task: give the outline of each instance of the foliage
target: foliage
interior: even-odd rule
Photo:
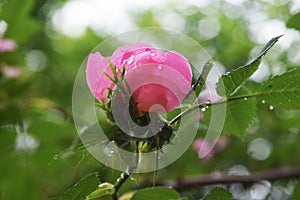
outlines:
[[[300,21],[300,13],[297,13],[291,17],[287,22],[287,26],[295,29],[300,30],[299,19]]]
[[[179,193],[172,189],[163,187],[156,187],[154,188],[146,188],[138,191],[134,193],[131,199],[134,200],[150,199],[165,200],[165,199],[176,200],[180,199],[180,197]]]
[[[225,200],[232,200],[232,196],[231,193],[222,188],[218,187],[216,187],[212,189],[209,193],[204,199],[205,200],[216,200],[220,199]]]
[[[298,54],[299,44],[299,13],[292,14],[292,2],[281,1],[277,3],[263,1],[245,2],[241,5],[235,5],[225,1],[217,1],[205,7],[181,2],[146,10],[138,9],[131,11],[132,22],[137,28],[150,26],[165,27],[163,21],[167,19],[166,15],[179,16],[184,22],[183,31],[202,45],[225,73],[220,78],[217,88],[225,87],[225,93],[218,89],[219,95],[223,97],[219,102],[226,104],[227,111],[223,134],[228,142],[223,151],[210,160],[200,159],[191,147],[173,164],[159,171],[156,177],[156,183],[170,183],[165,180],[182,180],[201,175],[219,173],[245,173],[286,166],[299,165],[300,139],[299,135],[300,123],[299,100],[300,75]],[[97,198],[109,199],[114,191],[114,182],[119,176],[119,172],[108,168],[90,156],[80,142],[72,120],[71,109],[72,88],[77,69],[92,49],[111,33],[98,32],[91,27],[80,37],[74,38],[60,32],[53,25],[53,13],[69,1],[5,0],[0,2],[0,25],[1,37],[14,40],[17,44],[16,51],[0,53],[0,173],[0,199],[56,199],[60,197],[64,199]],[[237,198],[241,191],[245,197],[257,189],[257,185],[251,183],[246,187],[232,183],[224,184],[211,190],[205,186],[199,188],[179,189],[172,189],[165,187],[146,187],[152,184],[153,174],[132,175],[118,192],[123,199],[152,199],[154,194],[163,199],[216,199],[220,197]],[[285,181],[267,182],[266,187],[267,194],[259,199],[271,197],[276,199],[276,194],[281,193],[280,199],[297,199],[299,195],[299,184],[291,178]],[[259,11],[266,21],[279,21],[292,29],[286,29],[284,33],[275,32],[262,38],[264,31],[256,31],[253,21],[259,24],[254,17]],[[200,104],[208,107],[204,113],[204,120],[200,122],[197,138],[202,138],[205,133],[206,125],[210,119],[210,108],[219,105],[215,102]],[[13,68],[19,73],[12,77],[7,72]],[[238,11],[255,11],[250,17]],[[254,58],[250,64],[243,65],[249,57]],[[259,80],[255,79],[256,74],[265,75]],[[7,30],[3,32],[2,21],[7,25]],[[204,27],[200,26],[212,22],[214,26]],[[277,44],[278,37],[274,36],[284,34]],[[204,85],[200,82],[200,92]],[[266,38],[271,39],[268,44]],[[296,39],[290,36],[297,35]],[[256,141],[265,141],[263,144]],[[203,33],[204,28],[207,34]]]
[[[99,184],[98,175],[95,173],[86,177],[76,184],[70,188],[62,195],[61,199],[70,199],[68,200],[77,199],[81,199],[85,197],[96,190]]]

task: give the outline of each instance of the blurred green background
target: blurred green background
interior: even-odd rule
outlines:
[[[74,1],[56,0],[0,0],[0,39],[9,39],[16,43],[16,48],[10,51],[0,51],[0,199],[56,199],[69,187],[91,172],[98,171],[102,181],[114,182],[119,172],[106,167],[84,151],[76,152],[72,150],[80,142],[72,118],[72,88],[76,73],[84,59],[93,48],[106,38],[135,28],[148,27],[159,27],[179,31],[193,38],[203,46],[214,60],[221,71],[226,71],[244,64],[258,53],[268,40],[275,36],[285,34],[264,59],[259,70],[252,77],[253,81],[260,82],[273,75],[282,73],[289,69],[300,66],[300,33],[286,25],[291,16],[300,11],[300,1],[279,0],[271,1],[267,0],[253,1],[240,0],[212,1],[206,0],[170,1],[150,0],[146,2],[137,0],[127,1],[78,0]],[[257,118],[248,130],[244,140],[227,136],[228,143],[225,149],[210,160],[199,160],[195,151],[191,148],[176,162],[158,172],[158,180],[174,179],[202,175],[214,172],[235,173],[244,173],[286,166],[300,165],[300,143],[299,128],[300,112],[282,110],[278,108],[270,111],[269,106],[258,102]],[[265,183],[260,187],[245,187],[239,184],[233,184],[226,186],[239,199],[288,199],[297,188],[297,180],[285,180],[272,183]],[[121,191],[136,186],[136,181],[152,182],[152,173],[132,177]],[[184,193],[191,199],[199,199],[209,186]]]

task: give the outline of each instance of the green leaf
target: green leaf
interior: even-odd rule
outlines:
[[[110,183],[103,183],[99,185],[98,189],[91,193],[86,197],[86,200],[89,200],[94,199],[108,195],[112,195],[115,189],[114,190],[114,185]]]
[[[273,106],[277,106],[286,109],[300,109],[300,69],[296,69],[285,73],[281,75],[278,75],[264,82],[258,90],[258,92],[254,95],[256,95],[263,99],[264,102],[268,104]]]
[[[241,88],[236,94],[228,99],[227,102],[223,102],[221,103],[226,103],[226,114],[225,123],[223,129],[223,133],[234,135],[240,138],[243,138],[247,129],[254,118],[256,114],[256,99],[254,98],[244,98],[244,96],[248,96],[249,92],[246,88]],[[211,119],[211,107],[209,107],[204,113],[204,118],[203,122],[207,125],[211,124],[210,123],[210,120],[218,120],[216,119]],[[223,105],[216,103],[218,104],[213,104],[210,106],[221,106]],[[217,108],[214,109],[218,110]]]
[[[132,196],[131,200],[153,200],[151,199],[160,200],[176,200],[180,199],[180,196],[178,192],[172,189],[165,187],[154,187],[150,188],[146,188],[138,191]]]
[[[255,59],[248,64],[245,65],[233,70],[229,73],[221,76],[217,84],[217,88],[216,89],[219,95],[221,96],[228,97],[234,93],[235,93],[238,88],[239,87],[247,80],[248,80],[253,73],[257,70],[260,63],[261,59],[268,51],[279,39],[282,36],[279,36],[272,38],[263,49]]]
[[[224,189],[219,187],[214,187],[216,188],[213,188],[210,192],[204,199],[205,200],[231,200],[233,199],[232,194],[228,191]]]
[[[256,114],[256,99],[254,98],[243,98],[238,100],[232,101],[231,101],[229,97],[229,101],[226,106],[226,115],[225,124],[223,129],[223,133],[224,132],[243,138],[246,131],[250,124],[253,120]],[[249,93],[249,91],[244,88],[241,88],[236,94],[237,96],[244,95]]]
[[[83,199],[92,192],[96,190],[98,188],[99,182],[98,176],[97,173],[93,173],[84,178],[76,184],[67,190],[60,198],[62,200],[66,200]]]
[[[287,27],[292,28],[299,30],[300,30],[300,22],[299,24],[300,18],[300,12],[296,13],[295,15],[291,16],[291,17],[287,22]]]

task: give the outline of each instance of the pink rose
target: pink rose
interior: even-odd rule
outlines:
[[[0,36],[0,52],[10,52],[16,49],[16,44],[13,40],[1,38]]]
[[[177,107],[187,94],[189,92],[192,80],[192,73],[190,65],[187,59],[176,51],[169,51],[164,53],[147,44],[141,43],[137,43],[130,46],[125,46],[117,49],[110,58],[105,58],[98,51],[89,55],[87,63],[86,74],[87,82],[89,87],[97,100],[106,102],[107,100],[108,88],[114,89],[115,85],[108,77],[103,74],[104,71],[112,77],[114,77],[108,65],[108,59],[110,60],[117,69],[119,77],[124,65],[126,70],[125,78],[133,92],[133,97],[139,110],[145,112],[152,111],[154,105],[160,105],[165,109],[159,111],[164,111],[168,112]]]

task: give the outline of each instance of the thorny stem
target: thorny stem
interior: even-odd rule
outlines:
[[[131,172],[129,171],[125,172],[123,172],[120,176],[120,178],[118,178],[114,186],[114,190],[115,189],[113,194],[112,195],[112,199],[114,200],[118,200],[118,192],[121,187],[126,181],[130,176],[131,174]]]
[[[136,158],[135,163],[136,161],[135,165],[137,166],[133,167],[128,167],[128,168],[125,172],[121,173],[120,177],[119,177],[114,185],[114,191],[112,195],[112,199],[114,200],[118,200],[118,192],[121,187],[131,175],[133,171],[137,168],[139,161],[139,151],[137,147],[138,145],[136,142]]]
[[[172,125],[182,117],[197,108],[203,108],[215,105],[225,104],[231,101],[239,100],[247,98],[251,98],[256,97],[267,93],[252,93],[252,94],[237,96],[232,97],[223,99],[223,100],[211,103],[199,104],[195,104],[191,106],[187,109],[182,112],[170,121],[169,124]]]

